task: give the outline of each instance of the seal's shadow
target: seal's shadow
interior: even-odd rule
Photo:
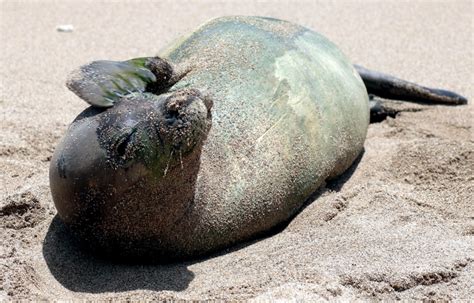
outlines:
[[[156,290],[170,290],[177,291],[186,289],[195,276],[187,267],[188,263],[180,263],[168,265],[157,265],[127,264],[114,262],[98,258],[83,251],[80,246],[70,235],[66,227],[56,215],[53,219],[43,243],[43,256],[53,276],[66,288],[72,291],[93,293],[112,292],[120,292],[141,289]]]

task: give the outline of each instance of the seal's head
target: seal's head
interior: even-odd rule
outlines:
[[[211,101],[196,90],[190,89],[157,95],[146,93],[134,93],[126,96],[117,101],[114,106],[106,109],[90,108],[77,117],[68,130],[67,134],[56,149],[51,162],[50,173],[50,181],[52,194],[59,216],[73,231],[81,239],[91,246],[112,253],[116,247],[134,246],[138,249],[147,249],[150,243],[159,243],[161,235],[165,234],[177,219],[181,217],[193,199],[195,181],[199,167],[201,147],[211,126],[210,110],[212,105]]]

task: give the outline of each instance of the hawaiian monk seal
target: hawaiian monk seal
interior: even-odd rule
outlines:
[[[369,99],[366,88],[387,97],[439,102],[466,103],[463,97],[450,92],[426,88],[353,66],[335,45],[322,36],[306,28],[280,20],[256,17],[225,17],[210,21],[162,52],[159,57],[139,58],[122,62],[96,61],[82,67],[73,73],[67,84],[72,91],[92,105],[77,117],[56,150],[51,162],[50,177],[52,195],[60,217],[77,237],[90,248],[110,256],[147,258],[156,261],[176,260],[205,254],[254,237],[287,220],[299,210],[305,201],[325,180],[338,176],[348,168],[362,151],[369,122]]]

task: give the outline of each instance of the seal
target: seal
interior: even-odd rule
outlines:
[[[338,176],[350,166],[362,151],[369,123],[369,90],[386,98],[409,99],[420,102],[466,103],[465,98],[450,92],[430,89],[359,67],[355,68],[335,45],[319,34],[289,22],[264,17],[222,17],[208,22],[161,52],[158,57],[140,58],[120,62],[96,61],[82,67],[72,74],[66,85],[80,97],[92,105],[77,117],[56,149],[51,161],[50,178],[51,191],[59,216],[82,243],[99,253],[114,257],[146,259],[161,262],[200,256],[258,236],[294,216],[310,195],[327,180]]]

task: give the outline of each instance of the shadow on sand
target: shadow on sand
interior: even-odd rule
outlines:
[[[298,212],[288,220],[270,230],[259,234],[255,238],[209,255],[187,262],[168,264],[126,264],[100,258],[85,252],[72,236],[57,215],[53,219],[45,238],[43,246],[43,255],[51,272],[58,282],[71,291],[92,293],[113,292],[119,292],[142,289],[158,291],[163,290],[169,290],[176,291],[185,290],[194,277],[194,273],[187,269],[189,265],[239,250],[278,233],[284,230],[295,216],[296,216],[315,200],[326,190],[340,191],[345,182],[349,180],[360,162],[363,155],[363,151],[346,172],[334,180],[328,182],[326,186],[317,190],[314,194],[310,196]]]
[[[127,264],[110,261],[96,257],[85,252],[70,234],[66,227],[57,215],[53,219],[43,243],[43,254],[48,267],[58,282],[71,291],[92,293],[113,292],[120,292],[141,289],[158,291],[163,290],[170,290],[177,291],[186,289],[195,276],[187,267],[188,263],[178,263],[166,265]]]

